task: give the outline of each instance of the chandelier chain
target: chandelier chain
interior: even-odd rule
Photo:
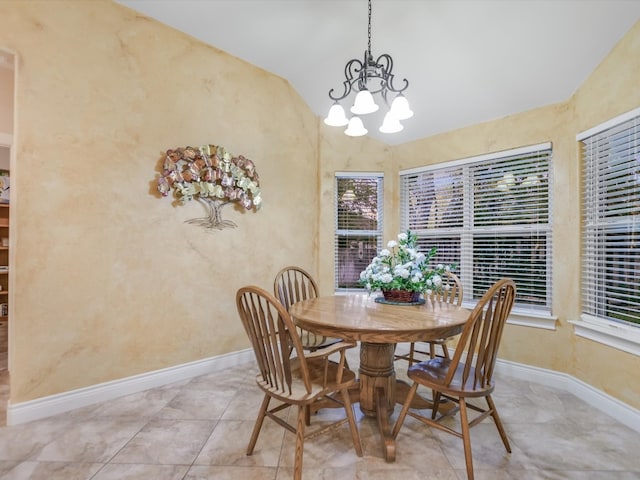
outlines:
[[[372,15],[371,0],[369,0],[368,3],[368,53],[370,57],[371,55],[371,17]]]

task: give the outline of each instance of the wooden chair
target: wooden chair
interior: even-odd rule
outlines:
[[[316,282],[308,272],[301,268],[294,266],[288,266],[279,271],[276,275],[274,282],[274,294],[285,307],[288,311],[291,305],[299,301],[317,297],[319,291]],[[299,327],[296,327],[305,350],[314,351],[342,341],[342,339],[319,335]]]
[[[433,291],[427,301],[436,302],[444,302],[461,306],[463,298],[463,289],[461,281],[455,274],[448,272],[447,277],[443,279],[443,287],[439,292]],[[444,338],[427,342],[429,347],[429,351],[421,350],[420,343],[412,342],[410,345],[409,352],[405,354],[396,354],[394,359],[407,360],[410,366],[418,360],[415,354],[421,354],[431,358],[436,358],[436,346],[441,346],[442,354],[445,358],[450,358],[448,348],[446,343],[448,339]]]
[[[491,395],[495,387],[492,378],[503,328],[514,302],[516,291],[514,280],[504,278],[498,281],[488,290],[472,311],[459,339],[453,358],[449,359],[438,357],[424,361],[409,367],[408,376],[413,383],[392,433],[395,439],[408,413],[428,425],[463,439],[468,480],[473,480],[472,456],[469,430],[488,416],[492,417],[507,451],[511,452],[509,442]],[[414,411],[409,411],[409,407],[419,385],[425,386],[434,392],[434,405],[430,419]],[[459,405],[461,430],[460,431],[438,422],[458,409],[453,409],[437,418],[437,409],[441,398],[452,400]],[[485,398],[488,407],[484,408],[467,402],[466,398]],[[468,409],[481,413],[470,421],[468,414]]]
[[[247,449],[247,455],[252,455],[265,417],[269,418],[296,435],[294,479],[301,480],[302,474],[304,439],[310,435],[315,435],[335,428],[348,421],[354,446],[358,456],[362,456],[362,447],[348,390],[357,385],[355,373],[345,367],[345,350],[353,345],[346,342],[341,342],[305,355],[301,340],[287,311],[277,299],[260,287],[248,286],[237,291],[236,300],[238,312],[253,348],[259,369],[256,379],[257,386],[265,393]],[[306,413],[315,402],[322,399],[328,399],[344,406],[346,418],[315,429],[305,435]],[[285,417],[276,415],[282,410],[292,406],[297,406],[296,425],[289,424]],[[341,358],[337,363],[329,360],[328,356],[338,352]],[[277,400],[277,405],[269,409],[270,400]]]

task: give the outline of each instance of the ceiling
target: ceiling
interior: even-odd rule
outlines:
[[[382,121],[382,112],[362,117],[369,134],[391,146],[550,104],[567,100],[640,17],[640,0],[372,0],[372,53],[375,59],[384,52],[393,56],[396,80],[408,79],[409,87],[405,92],[415,115],[404,122],[405,130],[394,134],[382,134],[377,130]],[[122,4],[288,80],[315,113],[324,119],[332,102],[328,96],[329,88],[341,92],[346,62],[353,58],[362,59],[367,46],[367,1],[361,0],[115,0]]]

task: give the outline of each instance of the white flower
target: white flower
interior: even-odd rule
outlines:
[[[398,241],[389,241],[386,248],[382,250],[360,274],[360,284],[364,285],[368,290],[391,289],[407,290],[413,292],[440,291],[443,285],[442,276],[452,268],[441,264],[431,267],[430,262],[435,255],[435,248],[430,249],[426,254],[418,251],[417,242],[417,236],[408,231],[398,235]]]
[[[404,279],[408,278],[410,276],[410,272],[408,269],[403,266],[397,266],[394,270],[394,274]]]
[[[382,281],[384,283],[390,283],[393,281],[393,277],[390,273],[386,273],[380,276],[380,281]]]

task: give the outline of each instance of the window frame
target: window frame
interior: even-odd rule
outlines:
[[[522,234],[526,237],[527,233],[539,232],[544,235],[547,255],[545,260],[546,286],[545,306],[533,308],[526,304],[515,304],[508,323],[532,327],[554,330],[557,318],[552,313],[552,259],[553,237],[553,151],[551,142],[522,147],[430,165],[400,171],[401,226],[405,231],[409,225],[408,192],[405,191],[407,176],[419,173],[461,169],[463,182],[462,194],[464,198],[462,202],[464,226],[458,227],[424,230],[416,230],[420,238],[460,235],[460,264],[458,272],[464,287],[465,295],[464,306],[472,307],[478,301],[472,299],[473,283],[473,238],[479,239],[495,231],[505,230],[502,227],[473,227],[474,207],[473,200],[472,169],[485,164],[490,164],[496,161],[523,158],[536,152],[542,152],[548,154],[548,165],[545,170],[548,177],[547,223],[533,227],[523,223],[506,233],[513,234]]]
[[[376,241],[376,251],[371,258],[381,249],[383,244],[384,222],[384,173],[380,172],[348,172],[340,171],[335,173],[334,178],[334,289],[335,293],[357,293],[366,291],[364,285],[356,287],[339,287],[340,283],[340,266],[338,241],[340,237],[359,236],[368,236],[375,237]],[[338,196],[339,192],[338,183],[341,179],[352,179],[375,180],[377,183],[377,206],[376,219],[377,229],[372,230],[338,229],[339,213],[339,200]],[[366,259],[367,265],[371,259]]]
[[[596,251],[590,254],[593,258],[586,257],[584,249],[581,257],[581,275],[582,279],[580,319],[570,321],[574,326],[574,331],[577,335],[640,357],[640,324],[599,316],[594,312],[600,308],[605,308],[606,298],[601,301],[595,298],[585,299],[583,290],[590,283],[584,280],[587,276],[599,273],[606,275],[606,267],[602,266],[598,271],[597,259],[605,255],[604,250],[607,244],[597,243],[592,247]],[[587,210],[591,213],[595,205],[603,202],[597,180],[599,173],[599,168],[609,157],[608,153],[598,162],[595,157],[587,158],[581,154],[581,175],[583,179],[583,186],[580,200],[583,213],[583,225],[581,235],[581,243],[584,248],[585,242],[590,241],[594,243],[592,237],[596,229],[593,225],[587,225],[587,221],[600,225],[607,225],[607,215],[611,214],[612,210],[607,209],[585,219],[584,214]],[[588,148],[585,144],[596,137],[602,136],[596,140],[605,142],[619,134],[616,128],[628,122],[636,122],[631,128],[640,126],[640,108],[637,108],[602,123],[576,135],[576,140],[578,144],[578,152]],[[634,226],[633,218],[625,219],[615,222],[624,227]],[[587,200],[585,182],[590,182],[590,188],[595,191]],[[640,155],[640,143],[638,147],[637,155]],[[605,195],[604,200],[610,198]],[[589,170],[594,167],[594,171]]]

